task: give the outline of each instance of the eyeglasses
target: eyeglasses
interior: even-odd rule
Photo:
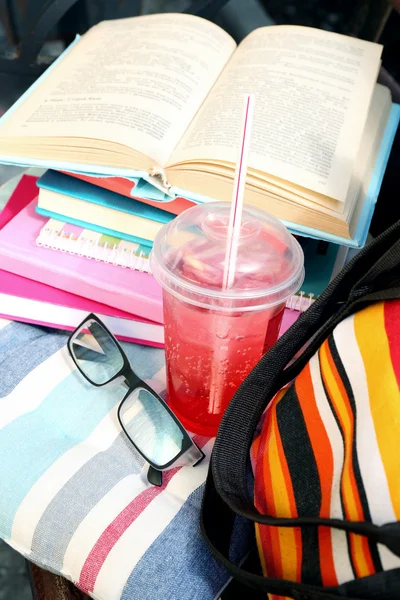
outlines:
[[[183,426],[160,396],[135,374],[120,344],[96,315],[90,313],[68,339],[68,349],[75,364],[83,376],[94,386],[103,386],[119,378],[123,378],[129,389],[119,405],[118,418],[124,432],[135,448],[150,465],[147,476],[150,484],[162,486],[162,471],[174,466],[186,464],[197,465],[206,456],[192,440]]]

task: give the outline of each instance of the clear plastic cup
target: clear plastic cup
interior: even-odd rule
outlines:
[[[233,284],[230,289],[222,289],[230,205],[226,203],[208,203],[191,208],[163,227],[156,237],[150,259],[152,272],[163,288],[166,363],[167,367],[167,399],[172,409],[188,430],[198,434],[215,435],[224,412],[236,390],[261,357],[277,339],[286,300],[299,289],[304,279],[304,258],[300,245],[279,220],[267,213],[251,207],[244,208]]]

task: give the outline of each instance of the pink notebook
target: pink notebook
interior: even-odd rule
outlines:
[[[151,275],[128,269],[124,269],[85,258],[38,247],[35,241],[47,220],[41,217],[35,211],[36,197],[0,230],[0,267],[5,270],[96,301],[159,323],[163,322],[161,287]]]
[[[163,326],[95,301],[86,299],[10,272],[0,270],[0,316],[15,320],[69,330],[73,330],[84,318],[90,312],[94,312],[108,325],[110,329],[119,339],[159,347],[163,347]],[[0,230],[17,214],[26,206],[37,193],[36,184],[37,178],[24,175],[0,215]]]
[[[164,333],[163,325],[149,321],[95,301],[83,298],[75,295],[20,276],[9,272],[0,270],[0,317],[14,320],[72,331],[81,323],[88,313],[95,312],[118,339],[158,347],[163,347]]]

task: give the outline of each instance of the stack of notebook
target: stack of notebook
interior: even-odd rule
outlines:
[[[147,259],[148,253],[141,255],[141,246],[128,242],[132,247],[129,253],[130,266],[118,266],[118,261],[109,256],[90,258],[89,248],[82,253],[81,237],[62,237],[63,228],[69,226],[66,221],[56,221],[38,214],[38,190],[36,178],[25,175],[11,196],[0,216],[0,315],[4,317],[72,330],[88,312],[96,312],[120,339],[158,346],[163,346],[162,305],[161,289],[153,277],[147,271]],[[124,255],[120,246],[126,243],[100,234],[96,241],[101,240],[104,249],[106,239],[113,253]],[[90,230],[81,231],[91,239],[96,233]],[[91,251],[98,252],[101,246],[93,243]],[[47,230],[53,227],[52,234]]]
[[[104,207],[104,198],[113,198],[114,223],[124,223],[124,211],[114,208],[124,202],[137,204],[138,202],[64,174],[48,171],[39,179],[25,174],[0,215],[0,316],[28,322],[72,330],[88,312],[96,312],[120,339],[158,346],[163,344],[162,296],[160,287],[151,274],[148,265],[148,256],[151,246],[150,240],[142,244],[124,239],[120,230],[105,231],[102,225],[67,216],[42,207],[40,200],[43,191],[50,192],[49,199],[63,193],[67,202],[76,199],[74,194],[83,189],[87,197],[100,199],[99,206]],[[302,291],[289,301],[283,326],[287,326],[309,306],[343,264],[346,255],[345,248],[312,239],[299,238],[304,250],[307,276]],[[183,198],[177,209],[186,209]],[[93,202],[80,197],[79,202]]]
[[[88,229],[96,232],[102,236],[108,236],[129,242],[141,246],[142,253],[146,254],[151,248],[156,235],[165,223],[169,222],[176,216],[169,206],[167,211],[159,207],[163,205],[144,198],[137,198],[112,191],[104,187],[105,182],[114,187],[112,179],[104,182],[100,179],[93,181],[93,178],[81,176],[77,177],[52,170],[48,170],[39,180],[37,184],[39,189],[38,200],[36,210],[40,215],[60,221],[65,221],[77,227],[77,230],[70,228],[69,235],[75,235],[81,229]],[[177,205],[182,210],[186,207],[182,198],[183,208],[176,200],[172,209],[175,212]],[[98,181],[104,185],[99,186]]]
[[[0,163],[43,168],[45,172],[37,182],[25,178],[11,199],[0,222],[1,314],[73,328],[80,314],[91,309],[122,324],[111,328],[122,337],[154,344],[162,342],[162,291],[149,271],[148,257],[155,237],[162,226],[194,204],[213,200],[230,201],[236,160],[243,92],[255,94],[255,110],[245,189],[245,203],[266,210],[282,220],[296,236],[301,236],[306,259],[306,285],[290,304],[291,314],[304,310],[321,291],[344,262],[347,247],[363,247],[399,120],[400,108],[392,103],[389,89],[376,84],[382,48],[378,44],[304,27],[280,26],[257,29],[237,47],[233,39],[217,25],[190,15],[159,14],[100,23],[74,42],[0,120]]]

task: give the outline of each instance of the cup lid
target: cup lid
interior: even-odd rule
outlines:
[[[244,208],[233,283],[229,289],[224,289],[223,281],[230,211],[230,203],[216,202],[196,206],[184,212],[162,228],[156,237],[150,257],[150,262],[152,273],[166,290],[185,301],[204,308],[223,310],[257,310],[282,303],[299,289],[304,279],[304,257],[300,245],[279,220],[266,212],[248,206]]]

